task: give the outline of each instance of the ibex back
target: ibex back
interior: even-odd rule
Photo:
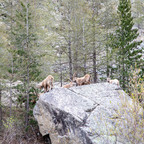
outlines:
[[[74,73],[73,78],[73,82],[76,82],[76,86],[77,84],[78,86],[90,84],[90,80],[91,76],[88,74],[87,74],[84,76],[80,78],[77,78]]]

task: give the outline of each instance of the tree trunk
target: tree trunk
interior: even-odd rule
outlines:
[[[125,54],[124,45],[122,45],[122,50],[121,54],[122,52],[121,58],[122,56],[122,64],[121,62],[122,66],[122,86],[124,90],[125,88],[125,72],[124,59]],[[122,41],[124,41],[124,31],[122,29]]]
[[[125,70],[124,61],[124,57],[122,55],[122,86],[125,90]]]
[[[84,76],[86,73],[86,54],[85,41],[85,21],[83,16],[83,49],[84,55],[83,56],[83,60],[84,64],[83,62],[84,72]]]
[[[70,23],[71,19],[71,15],[70,17],[71,13],[71,6],[69,2],[68,18],[69,30],[68,34],[69,32],[68,43],[68,49],[69,63],[69,73],[71,81],[72,79],[73,74],[71,73],[73,73],[72,70],[72,56],[71,43],[71,29],[70,31],[71,24]]]
[[[78,43],[77,32],[78,34],[77,30],[78,32],[77,25],[77,16],[74,12],[75,22],[74,24],[76,28],[75,33],[75,48],[74,53],[74,57],[73,61],[74,59],[73,64],[73,68],[74,72],[77,72],[79,67],[78,66]],[[77,3],[78,2],[74,1],[75,9],[77,8]]]
[[[92,28],[93,32],[93,69],[94,79],[94,83],[98,82],[97,81],[97,74],[96,61],[96,49],[95,36],[95,18],[94,20],[95,12],[95,2],[93,2],[93,14],[92,18],[93,26]]]
[[[60,53],[60,78],[61,88],[62,86],[62,78],[63,80],[62,73],[62,68],[61,57],[62,53]]]
[[[2,106],[1,99],[2,93],[1,82],[0,85],[0,127],[2,127]]]
[[[12,70],[10,84],[10,117],[12,114],[12,88],[13,74],[13,64],[14,66],[13,61],[13,53],[11,56],[11,70]],[[10,22],[11,28],[11,41],[12,39],[12,31],[13,27],[12,22],[12,18],[11,19],[11,24]],[[11,1],[10,5],[11,3],[11,18],[12,16],[13,18],[12,7],[13,9],[12,1]]]
[[[10,108],[10,112],[9,110],[10,113],[10,117],[12,114],[12,86],[11,88],[12,84],[12,81],[10,81],[10,102],[9,104]]]
[[[29,61],[30,63],[29,58],[29,21],[28,17],[29,13],[28,4],[28,0],[27,1],[27,5],[26,9],[27,7],[26,16],[26,33],[27,37],[26,42],[26,49],[28,56],[26,64],[27,62],[27,77],[26,92],[26,101],[25,106],[26,110],[25,121],[26,122],[25,126],[27,127],[29,122],[29,113],[28,115],[29,111]]]
[[[97,81],[97,77],[96,64],[96,51],[94,46],[93,48],[93,69],[94,79],[94,83],[98,82]]]
[[[106,73],[107,77],[110,77],[109,70],[109,55],[108,46],[106,44],[106,66],[107,68]]]
[[[69,60],[69,70],[70,78],[72,81],[72,58],[71,45],[71,38],[69,34],[69,36],[68,48]]]

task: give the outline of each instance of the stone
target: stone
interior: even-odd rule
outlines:
[[[116,143],[123,144],[127,143],[127,139],[121,139],[121,136],[115,134],[114,130],[118,122],[119,118],[124,117],[125,120],[125,115],[118,117],[118,112],[117,111],[121,109],[122,104],[125,103],[130,105],[134,104],[132,100],[121,88],[116,85],[107,83],[98,83],[94,84],[79,86],[75,86],[68,89],[59,87],[55,88],[49,92],[41,95],[34,108],[33,113],[35,118],[38,122],[39,127],[40,131],[43,136],[49,134],[52,144],[114,144]]]

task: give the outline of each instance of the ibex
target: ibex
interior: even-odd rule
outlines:
[[[75,83],[71,82],[70,83],[63,86],[63,88],[69,88],[73,86],[74,84]]]
[[[88,74],[87,73],[84,77],[78,78],[76,77],[76,73],[74,73],[73,78],[73,82],[76,82],[76,86],[77,84],[78,86],[90,84],[90,80],[91,76]]]
[[[109,78],[107,78],[107,82],[111,84],[117,84],[115,85],[119,86],[119,80],[116,79],[112,80]]]
[[[41,83],[39,83],[37,87],[41,89],[44,88],[44,92],[48,92],[49,90],[53,89],[53,83],[54,79],[52,75],[48,75]]]

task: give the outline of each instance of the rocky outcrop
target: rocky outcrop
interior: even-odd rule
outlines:
[[[115,85],[106,83],[99,83],[95,84],[73,87],[68,89],[64,88],[55,88],[51,91],[42,95],[41,95],[34,108],[33,112],[34,116],[38,122],[39,127],[40,131],[43,136],[49,134],[52,142],[52,144],[113,144],[117,143],[118,144],[122,144],[128,142],[124,139],[122,139],[117,135],[113,131],[116,126],[116,122],[120,117],[116,114],[122,105],[122,101],[127,103],[132,104],[132,99],[125,94],[125,92]],[[122,119],[125,119],[124,115]]]

